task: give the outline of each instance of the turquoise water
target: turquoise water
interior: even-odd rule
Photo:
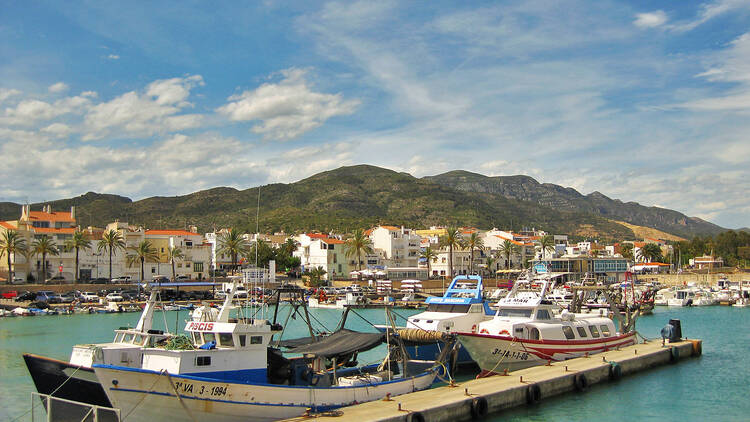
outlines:
[[[750,349],[750,308],[704,307],[700,308],[657,308],[654,315],[642,317],[637,326],[645,337],[654,338],[670,318],[679,318],[682,322],[684,336],[703,339],[703,356],[624,378],[619,382],[596,385],[583,394],[569,394],[545,400],[539,405],[504,412],[487,419],[494,421],[670,421],[703,420],[750,421],[749,385],[750,363],[744,356]],[[0,319],[0,421],[13,420],[26,412],[31,406],[30,392],[35,390],[20,354],[30,352],[67,360],[73,344],[110,341],[114,327],[136,324],[139,313],[11,318]],[[331,330],[335,328],[341,311],[311,308],[311,313]],[[384,321],[384,310],[361,310],[357,311],[375,324]],[[166,312],[166,320],[173,330],[177,319],[181,328],[187,312]],[[368,323],[352,314],[346,327],[363,330],[372,329]],[[289,322],[289,338],[304,335],[305,329],[298,319]],[[374,362],[383,352],[377,349],[362,355],[359,362]],[[157,328],[163,328],[164,320],[158,312],[155,318]],[[416,311],[400,310],[399,314],[408,315]]]

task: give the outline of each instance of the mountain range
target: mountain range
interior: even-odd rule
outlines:
[[[79,224],[102,227],[115,219],[150,228],[185,228],[194,224],[202,232],[229,226],[254,232],[257,225],[262,232],[311,230],[349,232],[356,228],[381,224],[402,225],[414,228],[451,224],[489,229],[493,227],[517,230],[525,228],[535,228],[576,237],[595,237],[605,239],[637,239],[632,229],[618,221],[655,229],[684,238],[700,235],[713,235],[726,230],[712,223],[671,210],[612,199],[598,192],[584,195],[573,189],[547,183],[540,183],[528,176],[509,176],[491,177],[459,170],[421,178],[370,165],[356,165],[323,172],[293,183],[285,184],[271,184],[242,190],[226,187],[219,187],[174,197],[152,197],[134,201],[122,196],[89,192],[81,196],[32,205],[32,209],[40,209],[43,204],[50,204],[54,210],[65,210],[76,205]],[[0,206],[0,220],[16,220],[20,215],[21,204],[2,202]]]

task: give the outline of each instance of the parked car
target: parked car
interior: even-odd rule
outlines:
[[[99,300],[99,296],[96,293],[87,291],[88,292],[82,292],[80,297],[81,301],[86,302],[96,302]]]
[[[174,279],[177,281],[187,281],[191,279],[190,276],[186,275],[179,275]]]
[[[129,276],[119,276],[121,277],[116,277],[111,279],[111,282],[114,283],[130,283],[131,281],[131,277]]]
[[[67,292],[61,295],[61,299],[62,303],[71,303],[77,299],[77,297],[76,292]]]
[[[2,293],[1,296],[3,299],[12,299],[17,297],[18,296],[18,292],[14,290],[13,291],[9,291],[5,292]]]
[[[36,297],[36,292],[25,291],[18,294],[15,299],[17,301],[30,301],[35,299]]]
[[[120,302],[124,301],[124,299],[122,295],[118,292],[113,292],[106,295],[106,300],[110,302]]]
[[[36,293],[35,301],[40,301],[48,303],[61,303],[62,299],[60,295],[52,291],[47,290],[43,290]]]
[[[106,278],[99,277],[101,278],[96,278],[92,279],[90,283],[93,284],[106,284],[110,281]]]
[[[14,276],[11,282],[11,284],[25,284],[26,280],[22,277],[16,276]]]
[[[46,283],[61,283],[65,281],[65,277],[61,275],[58,275],[54,276],[45,280]]]

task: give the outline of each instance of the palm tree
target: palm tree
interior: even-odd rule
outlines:
[[[230,255],[232,260],[232,265],[233,273],[237,268],[238,256],[242,256],[247,254],[249,247],[245,238],[239,231],[233,229],[221,234],[218,240],[219,248],[217,249],[217,253]]]
[[[484,249],[484,242],[482,236],[477,232],[472,232],[468,239],[466,241],[466,245],[470,250],[470,273],[474,274],[473,273],[474,254],[475,248],[480,250]]]
[[[518,252],[518,246],[511,241],[507,239],[500,245],[498,250],[505,258],[505,267],[510,269],[511,263],[511,257],[514,253]]]
[[[19,253],[23,254],[27,250],[26,241],[16,230],[5,230],[0,238],[0,257],[3,254],[7,254],[8,271],[8,283],[12,283],[13,279],[12,263],[11,256]]]
[[[496,274],[496,270],[494,267],[496,266],[497,262],[497,258],[491,254],[487,254],[489,255],[486,258],[486,267],[488,272],[493,275]]]
[[[449,248],[449,278],[453,280],[453,252],[454,248],[458,248],[462,247],[462,235],[458,227],[454,226],[449,226],[444,230],[446,230],[446,234],[440,238],[440,246]]]
[[[126,250],[126,245],[123,236],[119,231],[112,229],[103,233],[102,238],[98,243],[97,251],[100,252],[107,250],[109,255],[109,279],[112,280],[112,255],[118,251],[116,250]]]
[[[429,246],[427,246],[424,250],[420,252],[420,258],[422,258],[426,259],[428,268],[428,279],[430,278],[431,272],[431,264],[433,260],[437,258],[437,252],[434,250]]]
[[[317,287],[323,284],[322,277],[328,273],[322,266],[318,266],[311,270],[309,274],[310,276],[310,281],[311,287]]]
[[[91,242],[88,238],[85,233],[77,229],[73,234],[72,238],[65,242],[65,248],[68,250],[75,249],[75,280],[78,281],[80,280],[79,273],[79,250],[87,250],[91,248]]]
[[[132,254],[127,254],[127,264],[129,267],[139,262],[141,267],[140,277],[140,281],[144,280],[145,261],[157,261],[159,258],[158,250],[147,240],[143,240],[136,246],[126,248],[134,253]]]
[[[290,257],[294,255],[293,254],[297,249],[299,245],[298,244],[292,237],[286,239],[285,243],[280,247],[281,251],[286,255]]]
[[[351,238],[347,239],[344,248],[346,257],[351,257],[356,255],[357,259],[357,265],[358,271],[361,270],[361,254],[372,254],[373,252],[372,242],[362,229],[356,229]]]
[[[181,248],[174,246],[170,246],[167,250],[167,259],[170,261],[172,269],[172,276],[173,282],[176,278],[175,263],[176,260],[181,260],[185,258],[185,256]]]
[[[46,260],[47,255],[57,256],[59,253],[57,246],[52,238],[50,238],[46,235],[42,235],[34,240],[32,244],[32,248],[36,254],[42,254],[42,280],[45,280],[46,284],[47,273],[47,269]]]
[[[542,260],[546,260],[546,252],[549,251],[551,252],[554,251],[554,237],[551,235],[546,235],[539,238],[538,245],[540,246],[542,254]]]

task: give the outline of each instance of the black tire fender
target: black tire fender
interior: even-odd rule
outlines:
[[[489,408],[487,400],[485,397],[480,396],[475,398],[471,400],[471,414],[472,420],[477,420],[486,417],[489,411]]]
[[[587,390],[588,386],[588,381],[584,373],[580,373],[575,375],[574,380],[575,389],[580,392],[583,392]]]
[[[411,412],[411,413],[407,415],[406,421],[409,422],[425,422],[426,420],[424,416],[421,412]]]
[[[616,362],[612,362],[610,363],[609,372],[609,379],[614,381],[619,380],[622,376],[622,370],[621,366],[617,363]]]
[[[527,403],[530,404],[536,404],[540,402],[542,397],[541,396],[541,389],[538,384],[533,384],[528,386],[526,393]]]

